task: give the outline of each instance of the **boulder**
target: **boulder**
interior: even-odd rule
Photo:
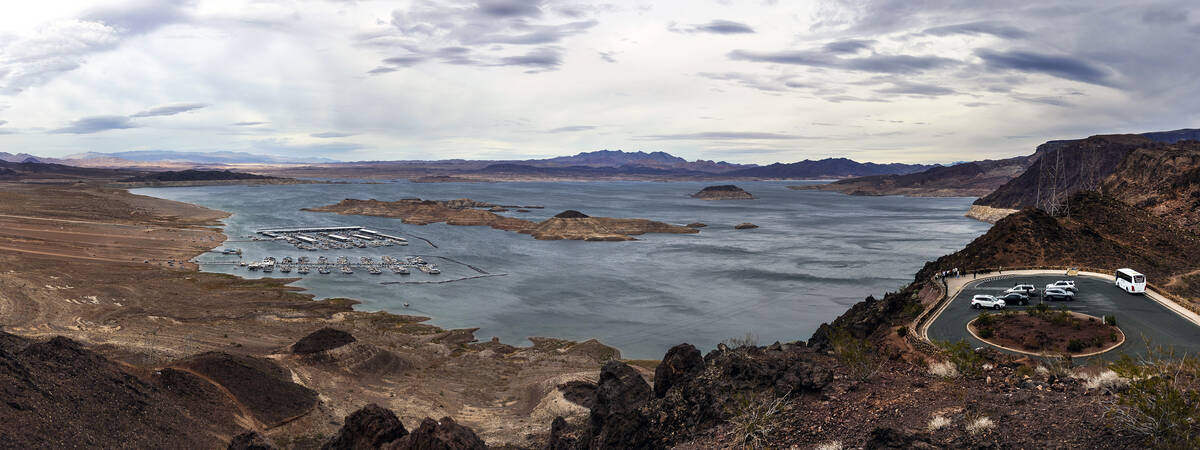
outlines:
[[[746,229],[751,229],[758,228],[758,226],[752,223],[746,222],[747,223],[742,223],[735,226],[734,228],[739,230]]]
[[[458,424],[449,417],[444,417],[438,421],[428,418],[424,419],[418,428],[409,434],[381,448],[393,450],[486,450],[488,446],[469,428]]]
[[[375,404],[370,404],[346,417],[344,424],[337,434],[331,438],[322,446],[322,450],[344,450],[375,449],[406,436],[408,433],[402,424],[394,413]]]
[[[651,447],[652,432],[650,420],[638,410],[649,401],[652,393],[650,386],[635,369],[619,361],[610,361],[602,367],[589,419],[588,444],[589,448],[644,448]]]
[[[278,448],[268,439],[256,431],[248,431],[234,437],[227,448],[230,450],[275,450]]]
[[[698,222],[694,222],[686,225],[687,227],[692,228],[702,228],[707,227],[707,225],[703,223]]]
[[[555,418],[551,425],[549,440],[544,450],[572,450],[576,448],[576,440],[567,435],[568,425],[564,418],[560,416]]]
[[[690,344],[684,343],[671,348],[656,369],[654,379],[654,393],[656,397],[662,398],[670,387],[681,384],[694,378],[704,370],[704,360],[700,351]]]

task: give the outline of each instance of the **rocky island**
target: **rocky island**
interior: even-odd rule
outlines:
[[[753,195],[746,191],[735,185],[716,185],[706,187],[697,193],[690,195],[694,198],[706,200],[727,200],[750,199],[756,199]]]
[[[698,233],[697,229],[643,219],[592,217],[574,210],[568,210],[542,222],[538,222],[499,215],[492,211],[507,210],[498,205],[466,199],[442,201],[414,199],[404,199],[396,201],[346,199],[336,204],[302,210],[314,212],[331,212],[343,215],[361,215],[400,218],[403,223],[419,225],[442,222],[451,225],[484,226],[531,235],[538,240],[551,240],[625,241],[634,240],[633,236],[648,233]]]

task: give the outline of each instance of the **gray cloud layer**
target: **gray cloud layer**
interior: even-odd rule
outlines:
[[[81,118],[72,122],[66,127],[51,130],[50,133],[59,134],[89,134],[103,131],[135,128],[138,126],[132,123],[128,116],[107,115],[109,116],[93,116]]]

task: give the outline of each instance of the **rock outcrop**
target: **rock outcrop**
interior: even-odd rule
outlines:
[[[346,417],[344,424],[337,434],[323,444],[321,450],[357,450],[376,449],[399,450],[483,450],[488,447],[471,429],[457,423],[453,419],[446,417],[436,421],[430,418],[425,419],[410,434],[392,411],[370,404]]]
[[[650,419],[640,409],[651,397],[651,388],[635,369],[619,361],[610,361],[602,368],[591,411],[587,439],[590,448],[646,448],[651,446],[652,439]]]
[[[408,432],[394,413],[375,404],[370,404],[348,415],[341,429],[322,446],[322,450],[345,450],[376,449],[406,436]]]
[[[965,216],[970,218],[989,223],[995,223],[1011,214],[1018,212],[1018,210],[1001,208],[994,208],[989,206],[977,205],[971,205]]]
[[[758,226],[752,223],[746,222],[747,223],[742,223],[735,226],[734,228],[739,230],[748,229],[753,229],[758,228]]]
[[[704,360],[700,351],[690,344],[684,343],[671,348],[656,368],[654,380],[654,392],[656,397],[662,398],[671,386],[680,384],[695,377],[704,370]]]
[[[258,421],[267,426],[276,426],[307,413],[317,406],[317,393],[292,381],[291,375],[288,371],[269,359],[218,352],[206,352],[173,363],[170,367],[201,375],[222,387]]]
[[[1009,159],[976,161],[948,166],[937,166],[921,172],[906,174],[880,175],[839,180],[828,184],[796,186],[787,186],[794,190],[818,190],[839,192],[852,195],[880,196],[885,195],[900,195],[916,197],[980,197],[988,194],[1025,171],[1034,160],[1034,156],[1022,156]]]
[[[275,450],[279,448],[272,442],[264,436],[256,431],[248,431],[234,437],[227,448],[227,450]]]
[[[292,345],[291,352],[297,354],[310,354],[333,349],[355,342],[356,340],[350,333],[332,328],[327,327],[316,331],[302,338]]]
[[[634,240],[633,236],[648,233],[698,233],[696,229],[642,219],[625,219],[598,217],[590,217],[575,210],[568,210],[538,224],[528,231],[536,240],[565,240],[612,241]]]
[[[748,192],[735,185],[718,185],[714,186],[709,186],[690,196],[694,198],[706,200],[728,200],[755,199],[755,197]]]

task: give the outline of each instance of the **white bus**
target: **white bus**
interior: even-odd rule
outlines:
[[[1128,268],[1120,268],[1115,273],[1115,285],[1119,288],[1129,293],[1144,293],[1146,288],[1146,280],[1144,275]]]

